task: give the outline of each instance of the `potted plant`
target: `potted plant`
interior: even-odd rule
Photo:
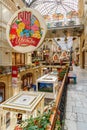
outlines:
[[[60,120],[57,119],[56,121],[56,125],[55,130],[62,130]]]
[[[51,112],[52,111],[48,110],[41,115],[35,118],[32,118],[32,117],[26,120],[21,123],[20,128],[22,128],[24,130],[46,130],[47,125],[51,124],[50,123],[50,120],[49,120],[51,113]]]

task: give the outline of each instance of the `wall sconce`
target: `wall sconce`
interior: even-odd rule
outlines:
[[[49,39],[49,42],[52,43],[52,39]]]
[[[5,52],[6,56],[9,52]]]
[[[4,53],[7,54],[8,54],[12,51],[8,50]]]
[[[58,38],[57,41],[60,41],[60,38]]]
[[[76,37],[73,37],[72,41],[73,39],[73,41],[77,39]]]

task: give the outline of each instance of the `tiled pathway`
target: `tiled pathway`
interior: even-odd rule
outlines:
[[[87,71],[79,68],[80,67],[74,67],[73,72],[75,72],[77,76],[77,84],[73,85],[75,84],[70,84],[68,85],[67,96],[66,105],[65,120],[64,130],[87,130]]]

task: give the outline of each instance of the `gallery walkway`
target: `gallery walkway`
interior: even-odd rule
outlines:
[[[65,117],[65,121],[64,130],[87,130],[87,71],[79,68],[80,67],[74,67],[73,71],[76,73],[77,77],[77,84],[69,84],[68,86],[67,93],[66,106]]]

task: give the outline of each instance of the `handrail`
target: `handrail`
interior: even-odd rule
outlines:
[[[56,116],[58,109],[61,99],[64,87],[66,81],[67,75],[67,71],[62,82],[62,84],[59,90],[56,100],[56,105],[53,111],[52,110],[53,114],[51,114],[50,119],[51,125],[47,127],[47,129],[45,130],[54,130],[56,120]]]

